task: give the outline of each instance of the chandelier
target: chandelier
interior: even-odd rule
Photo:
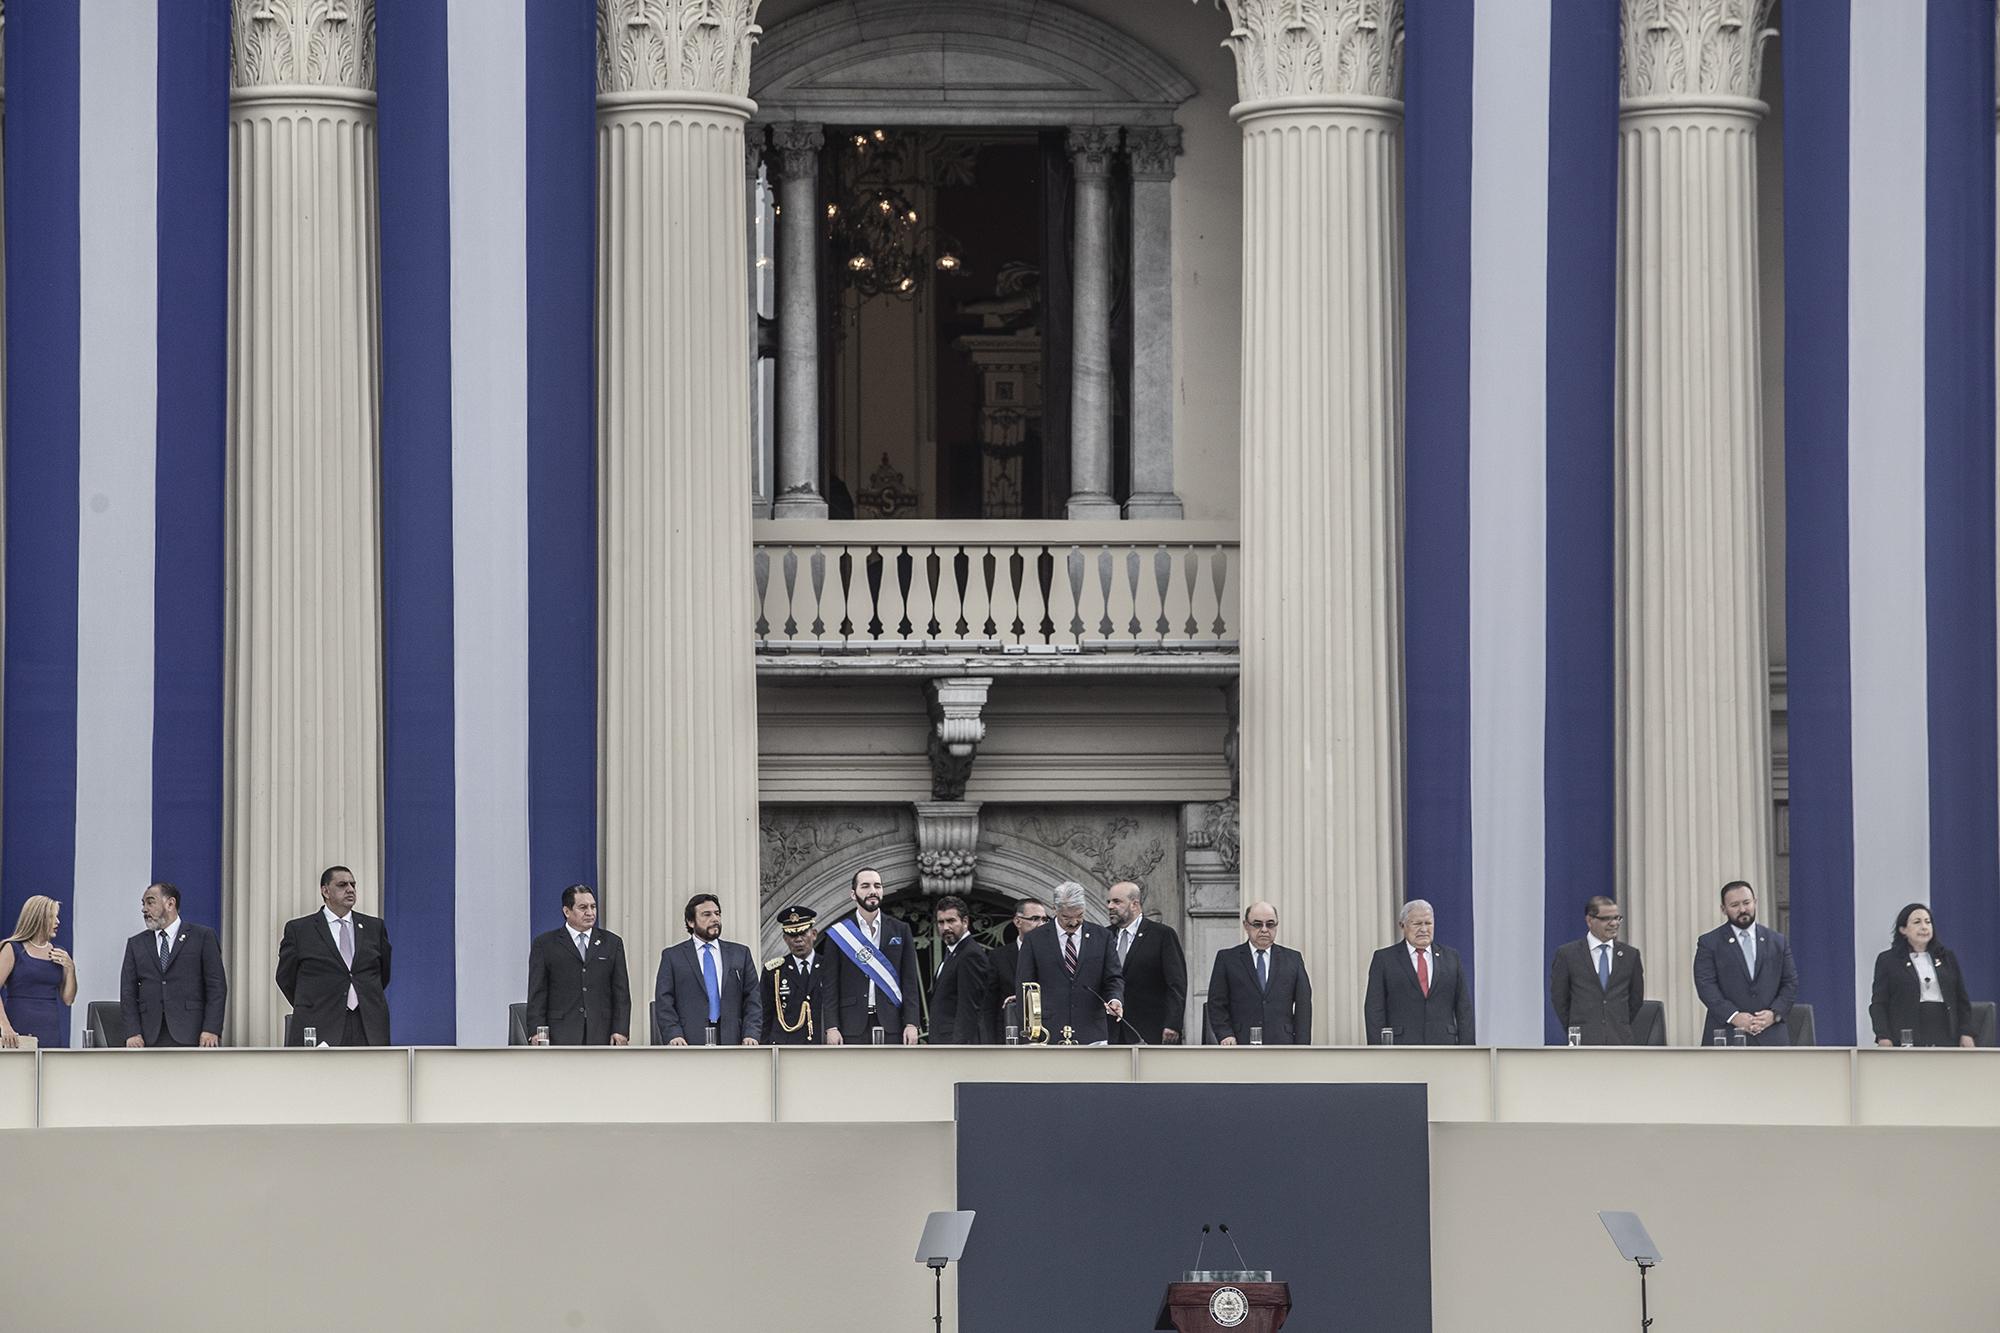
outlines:
[[[911,300],[932,273],[955,274],[964,270],[958,241],[928,224],[909,193],[928,184],[923,147],[908,138],[877,129],[848,136],[835,167],[835,198],[823,205],[831,265],[839,281],[864,299],[880,296]]]

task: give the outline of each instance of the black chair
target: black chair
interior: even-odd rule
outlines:
[[[1816,1034],[1812,1004],[1808,1003],[1795,1003],[1789,1012],[1786,1020],[1791,1046],[1811,1047],[1816,1045]]]
[[[508,1030],[509,1028],[508,1046],[526,1046],[530,1044],[529,1034],[526,1028],[527,1002],[511,1002],[508,1009],[509,1017]]]
[[[296,1015],[292,1013],[287,1013],[284,1018],[283,1035],[283,1045],[290,1046],[296,1043],[297,1033]]]
[[[1654,999],[1643,1001],[1633,1021],[1633,1044],[1644,1046],[1663,1046],[1667,1045],[1663,1001]]]
[[[1996,1003],[1992,1001],[1977,1001],[1970,1006],[1971,1025],[1976,1046],[1993,1047],[2000,1044],[2000,1033],[1996,1033],[1996,1027],[2000,1027],[2000,1014],[1996,1014]]]
[[[1212,1045],[1219,1044],[1211,1018],[1209,1001],[1204,1000],[1201,1007],[1201,1045]]]
[[[87,1031],[94,1035],[97,1047],[123,1047],[128,1035],[125,1031],[121,1001],[98,1000],[88,1002],[86,1019]]]

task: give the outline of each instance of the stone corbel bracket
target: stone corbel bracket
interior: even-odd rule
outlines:
[[[962,802],[978,745],[984,738],[985,726],[981,715],[994,679],[987,677],[940,678],[925,683],[932,726],[929,742],[929,755],[932,767],[934,800],[941,802]]]
[[[965,894],[973,889],[976,868],[980,803],[956,801],[914,802],[917,821],[918,863],[922,891],[928,895]]]

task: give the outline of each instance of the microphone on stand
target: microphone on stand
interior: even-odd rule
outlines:
[[[1117,1021],[1131,1032],[1137,1043],[1142,1046],[1150,1045],[1139,1031],[1121,1013]],[[1078,979],[1074,984],[1085,990],[1102,1004],[1108,1006],[1108,1002],[1094,989]]]
[[[1196,1259],[1190,1271],[1200,1271],[1200,1265],[1207,1238],[1211,1231],[1210,1225],[1204,1224],[1201,1229],[1202,1240],[1198,1246]]]
[[[1226,1222],[1219,1224],[1220,1232],[1230,1243],[1239,1261],[1239,1269],[1247,1270],[1247,1264],[1229,1231]]]

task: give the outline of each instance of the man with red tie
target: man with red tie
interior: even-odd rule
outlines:
[[[1038,929],[1029,934],[1017,960],[1016,982],[1037,982],[1041,987],[1043,1023],[1051,1044],[1103,1045],[1109,1041],[1109,1019],[1122,1019],[1123,976],[1108,928],[1084,921],[1087,899],[1082,885],[1065,881],[1052,894],[1056,929]]]
[[[1398,916],[1403,940],[1373,953],[1367,984],[1365,1004],[1366,1038],[1369,1044],[1384,1044],[1385,1030],[1392,1044],[1475,1045],[1471,983],[1454,948],[1434,944],[1434,914],[1430,903],[1416,898],[1406,903]]]

